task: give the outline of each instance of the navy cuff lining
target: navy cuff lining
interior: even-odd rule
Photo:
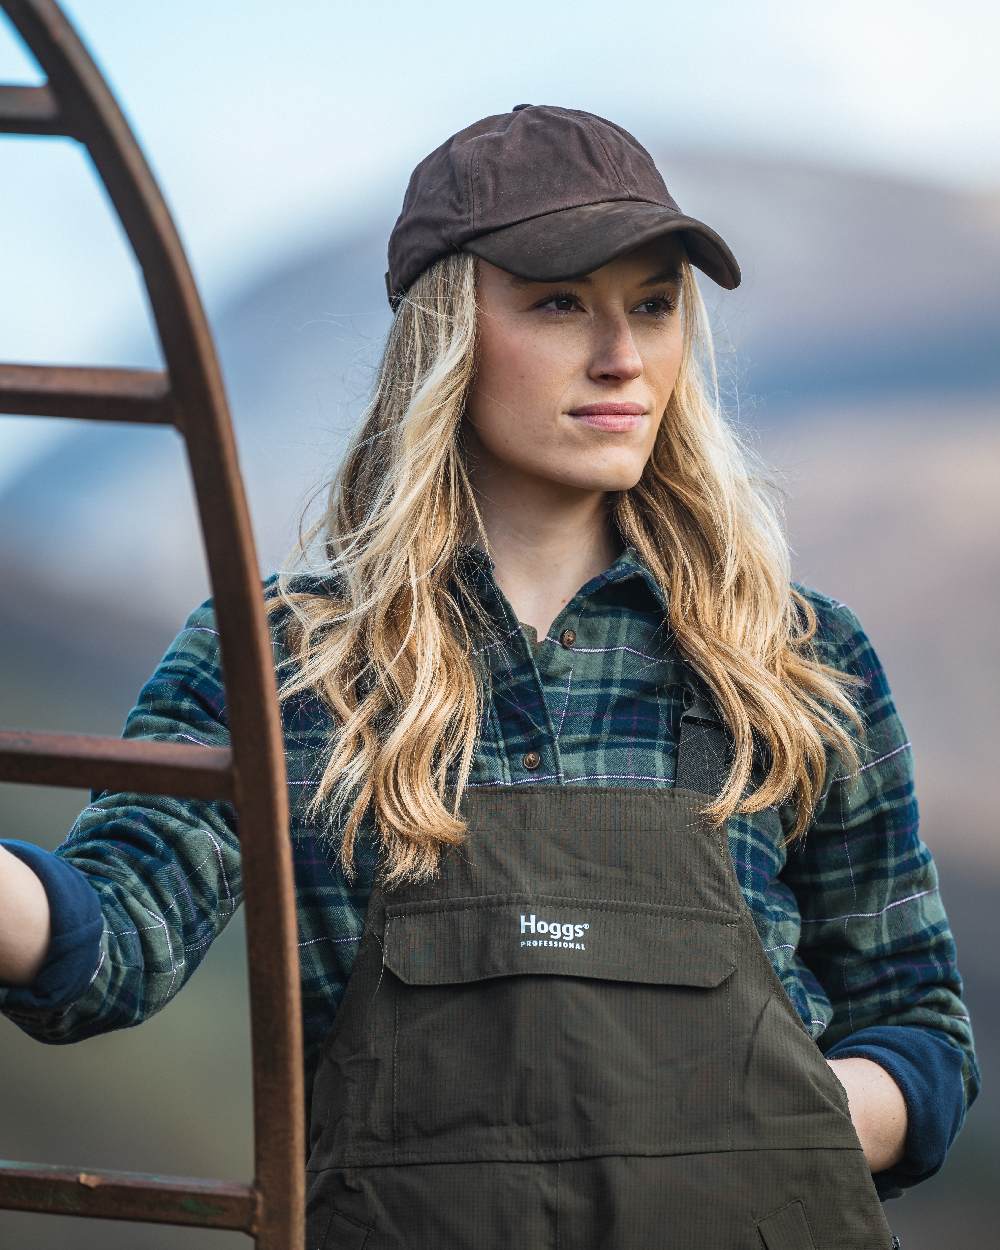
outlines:
[[[824,1055],[831,1059],[858,1056],[877,1062],[888,1071],[900,1088],[907,1106],[907,1131],[903,1157],[896,1166],[872,1174],[880,1198],[900,1197],[904,1190],[932,1176],[940,1169],[964,1119],[963,1054],[954,1040],[940,1030],[917,1025],[880,1025],[864,1028],[834,1044]]]
[[[40,878],[48,898],[51,916],[51,937],[45,962],[30,985],[14,986],[0,982],[0,1010],[45,1012],[68,1006],[89,986],[99,962],[103,929],[103,917],[99,895],[84,872],[56,853],[18,839],[0,839],[0,845],[28,865]]]

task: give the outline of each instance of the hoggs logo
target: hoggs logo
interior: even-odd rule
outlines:
[[[579,923],[538,920],[534,914],[527,916],[521,912],[520,919],[521,946],[554,946],[585,950],[585,943],[573,939],[581,939],[589,928],[589,923]],[[529,934],[546,936],[524,937]]]

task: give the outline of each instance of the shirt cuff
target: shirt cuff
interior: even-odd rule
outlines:
[[[871,1175],[880,1199],[902,1197],[904,1190],[931,1177],[940,1169],[964,1119],[963,1053],[956,1043],[942,1031],[924,1026],[908,1025],[879,1025],[861,1029],[836,1043],[825,1052],[825,1058],[865,1057],[879,1064],[888,1071],[900,1088],[906,1104],[908,1121],[903,1158],[894,1166]]]
[[[104,925],[100,899],[87,874],[55,853],[21,840],[0,839],[0,845],[29,866],[41,880],[48,899],[51,917],[50,943],[44,963],[31,984],[14,986],[0,980],[0,1011],[48,1011],[66,1006],[82,995],[92,980],[99,963]]]

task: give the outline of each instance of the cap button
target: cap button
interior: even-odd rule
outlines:
[[[512,111],[517,111],[528,108],[533,106],[529,104],[524,103],[518,104],[513,107]]]

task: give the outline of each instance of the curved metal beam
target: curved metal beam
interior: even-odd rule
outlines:
[[[254,1216],[248,1223],[242,1207],[238,1217],[261,1250],[302,1250],[304,1237],[305,1157],[303,1050],[297,929],[283,740],[269,630],[263,608],[261,579],[223,382],[208,323],[173,220],[131,129],[94,60],[55,0],[3,0],[1,6],[48,78],[44,87],[0,86],[0,132],[71,136],[84,146],[122,224],[140,265],[165,363],[165,374],[94,370],[89,378],[65,367],[39,371],[24,365],[0,365],[0,396],[23,411],[92,418],[104,397],[106,419],[173,423],[184,439],[203,535],[219,631],[232,747],[231,783],[240,831],[250,993],[255,1141]],[[35,743],[48,784],[58,784],[59,754],[68,777],[86,758],[96,769],[117,766],[137,789],[144,778],[151,792],[191,764],[154,753],[158,744],[147,744],[148,774],[139,755],[115,757],[106,740],[84,744],[76,757],[71,746]],[[171,1201],[189,1200],[184,1223],[197,1223],[198,1206],[212,1191],[212,1182],[172,1182],[149,1177],[145,1192],[151,1204],[162,1198],[164,1184],[171,1186]],[[0,1204],[35,1210],[61,1209],[57,1203],[25,1207],[24,1169],[0,1166]],[[46,1184],[52,1197],[62,1185],[67,1200],[78,1193],[75,1171],[53,1169],[46,1178],[32,1177],[37,1200]],[[232,1219],[244,1191],[220,1181],[215,1191]],[[19,760],[9,733],[3,743],[9,769],[25,768],[23,734]],[[129,1185],[130,1201],[141,1207],[142,1182]],[[218,1226],[206,1209],[203,1227]]]

